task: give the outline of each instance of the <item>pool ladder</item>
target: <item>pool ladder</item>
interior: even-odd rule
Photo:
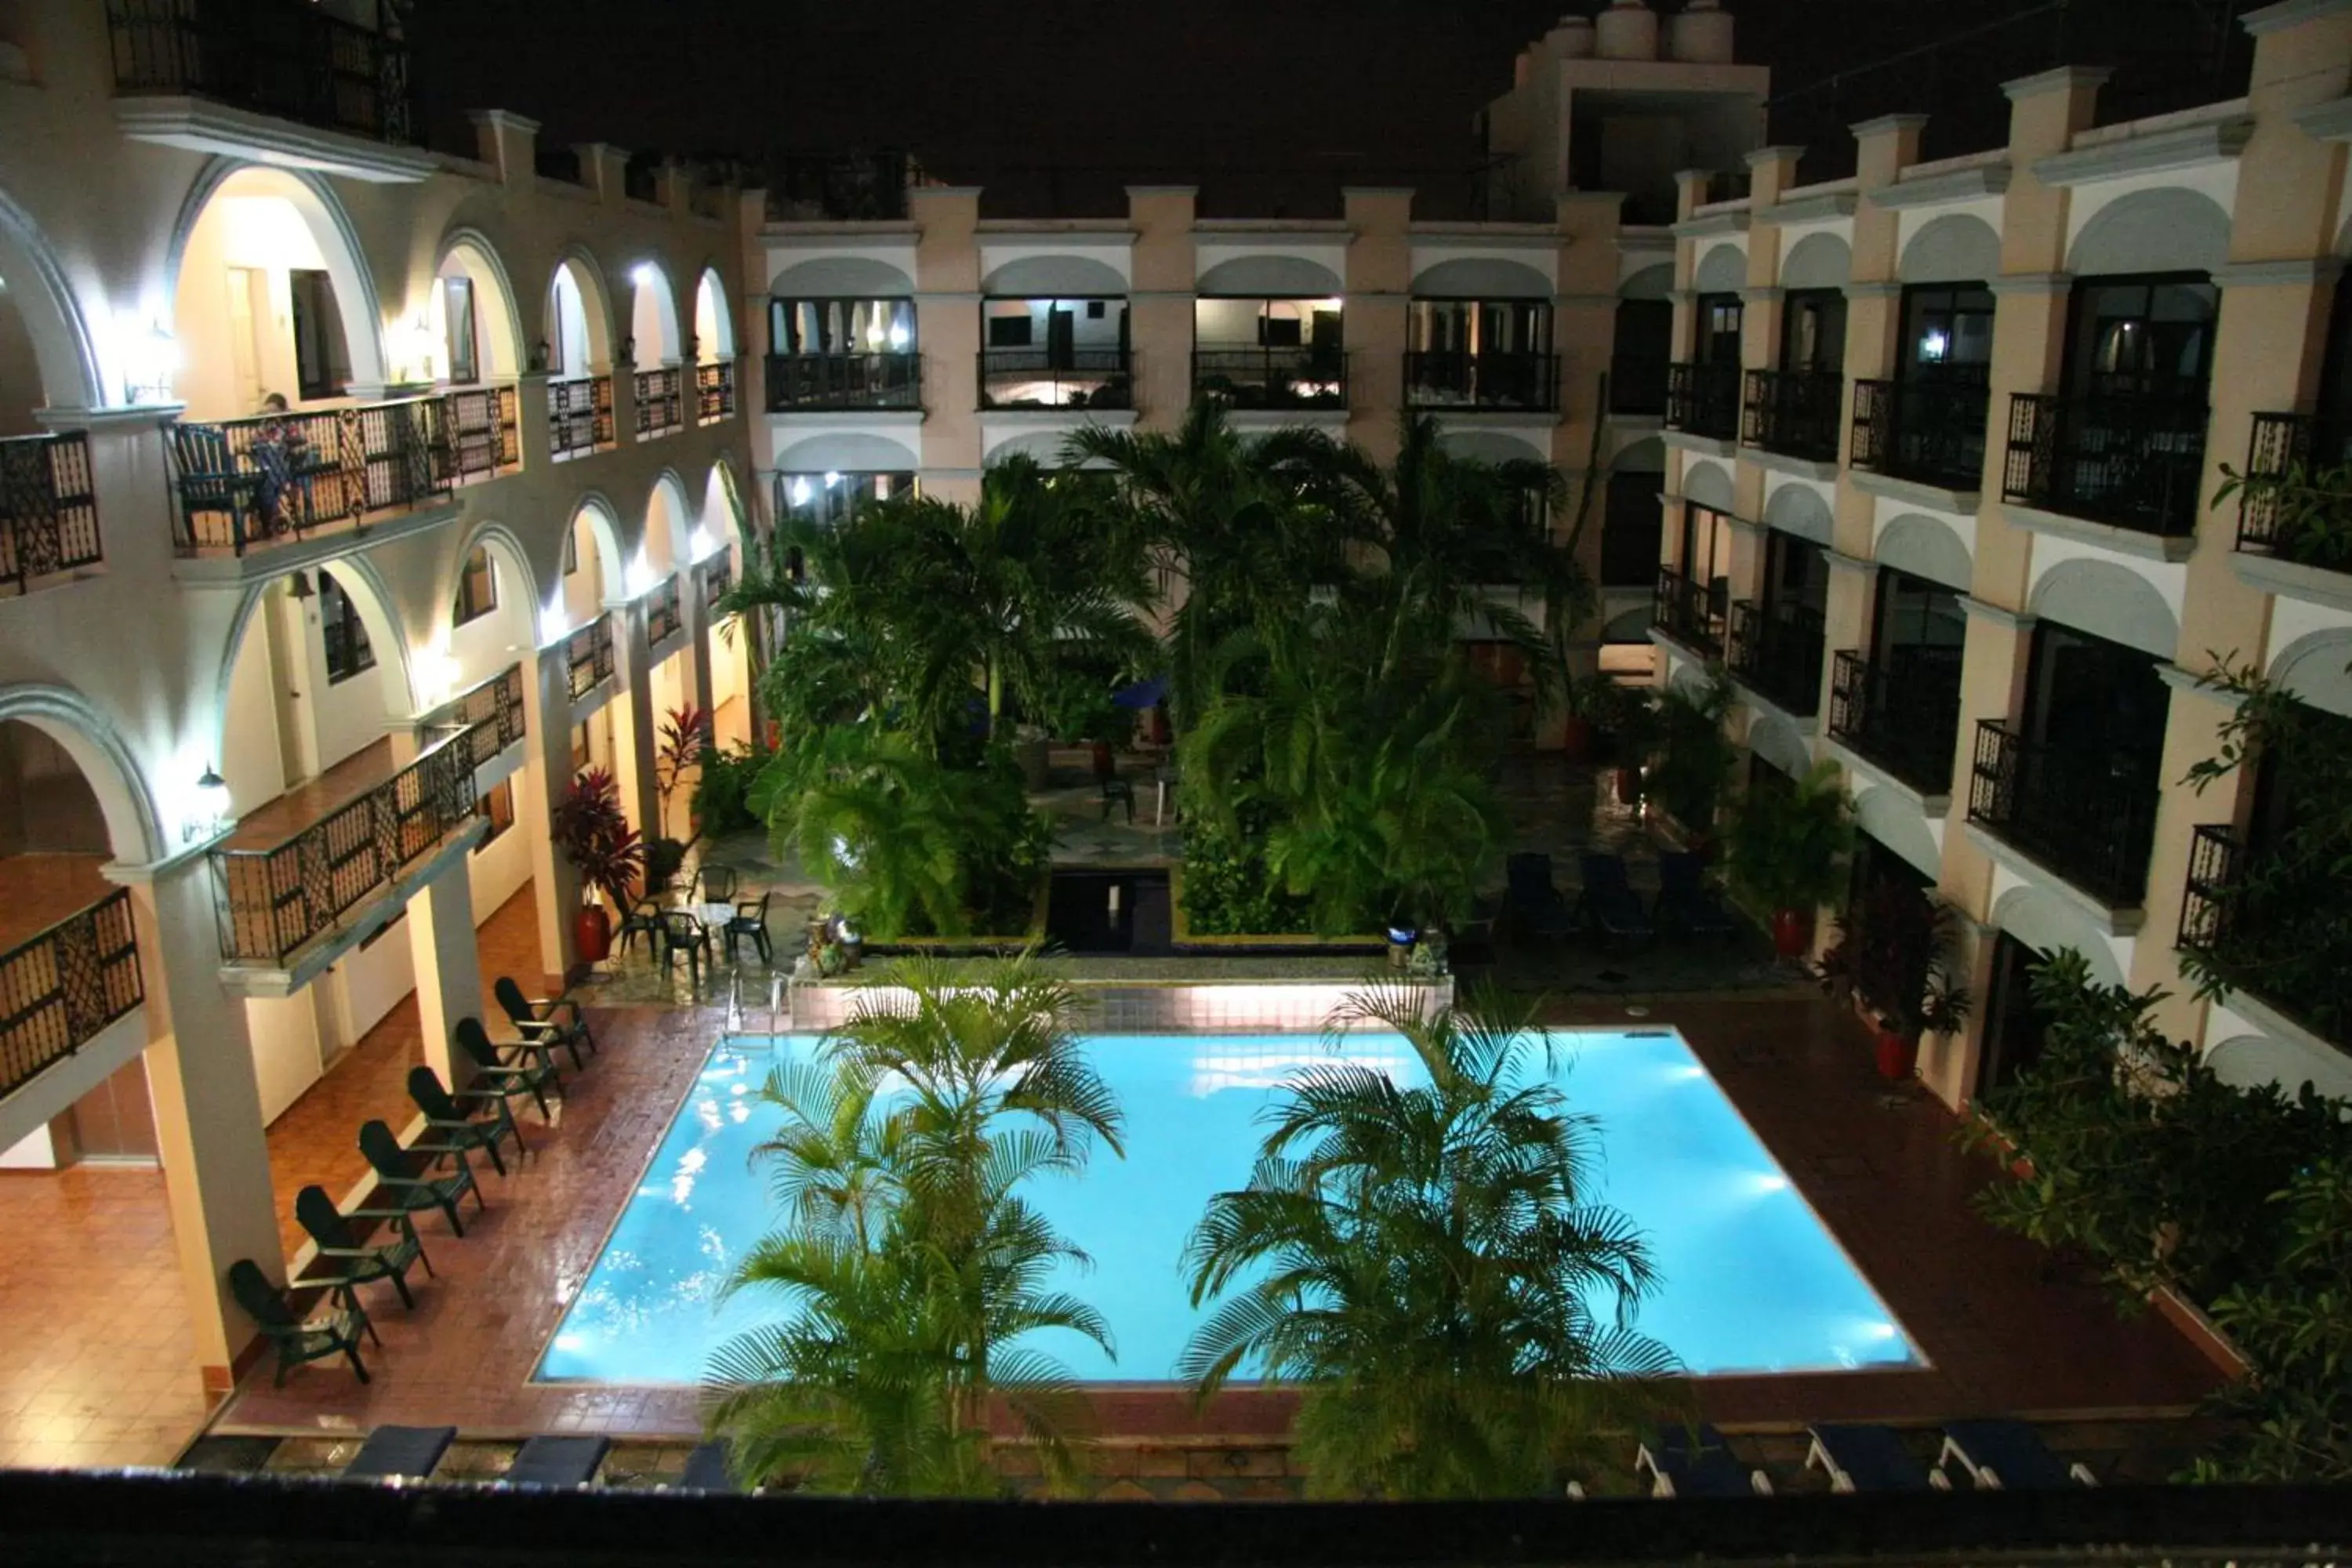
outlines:
[[[767,1037],[775,1037],[794,1032],[794,995],[792,979],[787,973],[772,974],[767,1013]],[[746,1032],[741,991],[741,975],[730,977],[725,1031],[730,1037],[742,1037]]]

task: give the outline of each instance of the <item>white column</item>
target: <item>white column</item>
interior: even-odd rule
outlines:
[[[460,857],[426,882],[408,901],[406,926],[410,939],[418,1012],[425,1060],[449,1089],[463,1089],[473,1078],[473,1064],[460,1052],[452,1051],[452,1030],[459,1019],[481,1016],[482,990],[467,858]]]
[[[642,835],[649,838],[660,836],[656,768],[656,748],[653,694],[654,679],[642,599],[613,605],[616,662],[625,700],[621,722],[615,725],[615,773],[625,809]]]
[[[572,730],[568,655],[561,639],[553,647],[541,649],[525,668],[526,763],[515,776],[517,816],[530,847],[542,964],[541,994],[555,994],[563,989],[575,959],[571,921],[579,901],[578,876],[569,861],[555,850],[551,833],[551,809],[569,789]]]

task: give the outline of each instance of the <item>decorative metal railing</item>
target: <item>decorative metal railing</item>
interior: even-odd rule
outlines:
[[[2159,788],[2118,751],[2032,742],[2005,721],[1987,720],[1978,725],[1968,817],[2114,908],[2137,907],[2145,896]]]
[[[103,561],[87,435],[76,431],[0,440],[0,584],[23,593],[34,580]]]
[[[1675,363],[1668,366],[1664,420],[1665,429],[1711,439],[1728,441],[1738,437],[1740,416],[1740,368],[1730,364]]]
[[[1979,368],[1958,367],[1968,374],[1909,382],[1859,380],[1854,385],[1850,467],[1965,492],[1977,491],[1982,481],[1990,393]]]
[[[1660,567],[1654,597],[1653,625],[1686,647],[1709,656],[1721,653],[1725,628],[1725,614],[1720,596],[1709,584],[1695,581],[1670,568]]]
[[[731,554],[722,552],[701,564],[698,569],[702,601],[707,610],[716,605],[722,597],[732,589],[734,579]]]
[[[520,468],[520,434],[517,389],[511,384],[456,389],[441,395],[447,438],[446,480],[459,485],[478,482]]]
[[[1950,788],[1961,707],[1961,651],[1958,647],[1908,646],[1895,648],[1874,662],[1857,650],[1840,650],[1833,660],[1828,734],[1927,795],[1941,795]]]
[[[179,504],[174,544],[184,556],[223,548],[236,552],[301,538],[310,531],[447,499],[456,468],[448,401],[436,396],[257,416],[213,423],[173,423],[168,429]]]
[[[392,144],[418,141],[406,44],[398,28],[399,9],[378,5],[379,28],[360,26],[302,0],[107,0],[116,89],[126,94],[183,94]]]
[[[770,354],[766,359],[768,411],[772,412],[920,407],[922,359],[919,353],[907,353]]]
[[[704,426],[731,418],[737,411],[735,367],[731,360],[698,364],[696,368],[696,395],[698,421]]]
[[[270,847],[212,851],[224,960],[232,963],[282,964],[303,946],[335,931],[343,915],[437,847],[447,835],[471,821],[476,799],[471,731],[451,736],[419,756],[393,777]]]
[[[2321,475],[2352,466],[2352,422],[2292,414],[2256,413],[2244,472],[2249,479],[2316,482]],[[2259,486],[2241,493],[2238,550],[2266,554],[2299,564],[2352,574],[2352,538],[2342,527],[2316,528],[2305,525],[2294,511],[2282,507],[2281,486]],[[2346,503],[2331,494],[2329,510],[2340,515]]]
[[[451,731],[462,731],[467,741],[469,766],[478,769],[525,737],[527,731],[523,668],[520,661],[445,702],[419,721],[415,732],[420,744],[431,743]]]
[[[1740,441],[1768,451],[1809,461],[1833,462],[1837,461],[1843,376],[1836,372],[1751,370],[1745,374]]]
[[[1549,353],[1496,352],[1480,353],[1419,351],[1405,353],[1403,369],[1405,402],[1408,407],[1432,409],[1548,412],[1559,409],[1559,357]]]
[[[2352,965],[2352,922],[2330,853],[2311,854],[2282,866],[2275,850],[2258,849],[2232,826],[2208,824],[2195,828],[2176,945],[2196,952],[2231,987],[2259,997],[2343,1048],[2352,1049],[2352,995],[2343,983],[2347,965]]]
[[[1610,408],[1612,413],[1634,416],[1661,417],[1665,413],[1671,362],[1658,356],[1622,353],[1612,357],[1610,373]]]
[[[684,426],[681,373],[674,367],[659,368],[635,372],[635,426],[639,439],[663,436]]]
[[[679,577],[675,574],[652,589],[646,597],[646,635],[648,647],[656,647],[683,630],[681,588]]]
[[[572,700],[577,701],[586,697],[595,687],[613,677],[614,670],[613,631],[611,616],[609,611],[593,622],[571,633],[567,640],[568,688]]]
[[[1194,396],[1213,396],[1232,407],[1242,409],[1344,409],[1347,405],[1347,355],[1341,348],[1307,345],[1197,349],[1191,363]]]
[[[0,955],[0,1097],[14,1092],[52,1064],[68,1057],[144,999],[129,889],[117,889]]]
[[[2012,395],[2002,499],[2158,536],[2184,537],[2194,531],[2210,413],[2202,395],[2109,395],[2069,398],[2021,393]]]
[[[1736,679],[1789,713],[1808,718],[1818,712],[1825,640],[1825,621],[1822,612],[1795,604],[1761,605],[1743,600],[1731,605],[1728,626],[1728,667]]]
[[[609,374],[550,382],[550,456],[559,461],[613,447],[616,443],[613,383]]]
[[[1059,349],[1038,347],[982,349],[978,355],[980,402],[982,408],[1024,407],[1133,408],[1131,355],[1126,346]]]

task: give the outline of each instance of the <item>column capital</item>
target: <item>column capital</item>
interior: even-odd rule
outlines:
[[[2053,92],[2101,88],[2114,74],[2108,67],[2063,66],[2052,69],[2003,82],[2000,89],[2013,102]]]

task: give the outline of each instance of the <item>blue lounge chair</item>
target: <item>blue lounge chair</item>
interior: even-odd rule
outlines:
[[[2062,1490],[2070,1485],[2096,1486],[2095,1479],[2084,1465],[2060,1460],[2032,1426],[2011,1418],[1946,1422],[1944,1443],[1937,1463],[1939,1473],[1955,1460],[1979,1489]]]
[[[1577,908],[1604,937],[1634,939],[1650,937],[1654,930],[1651,920],[1631,885],[1624,857],[1609,853],[1588,852],[1580,857],[1583,883]]]
[[[1661,887],[1652,904],[1653,921],[1659,929],[1676,929],[1693,936],[1728,937],[1738,930],[1737,921],[1724,904],[1718,891],[1705,881],[1703,858],[1694,853],[1685,851],[1662,853],[1659,863]]]
[[[1832,1490],[1843,1493],[1914,1491],[1949,1489],[1940,1484],[1942,1479],[1914,1458],[1893,1429],[1876,1425],[1819,1425],[1809,1428],[1811,1441],[1806,1463],[1809,1469],[1817,1466],[1830,1477]]]
[[[678,1489],[697,1491],[731,1493],[741,1491],[733,1475],[730,1446],[724,1438],[700,1444],[690,1452],[677,1486]]]
[[[602,1436],[540,1436],[527,1440],[501,1480],[502,1485],[577,1489],[592,1484],[611,1447],[609,1438]]]
[[[423,1480],[428,1478],[457,1435],[454,1426],[424,1427],[401,1426],[385,1426],[375,1428],[340,1474],[341,1479],[383,1481]]]
[[[1635,1467],[1637,1476],[1646,1471],[1652,1479],[1652,1496],[1659,1498],[1734,1497],[1772,1494],[1770,1479],[1760,1469],[1750,1470],[1734,1458],[1722,1435],[1709,1425],[1701,1424],[1695,1426],[1669,1426],[1654,1428],[1638,1447]]]
[[[1553,881],[1550,856],[1542,853],[1524,852],[1510,855],[1507,859],[1507,913],[1511,929],[1519,935],[1548,939],[1562,938],[1573,932],[1574,923],[1568,904]]]

